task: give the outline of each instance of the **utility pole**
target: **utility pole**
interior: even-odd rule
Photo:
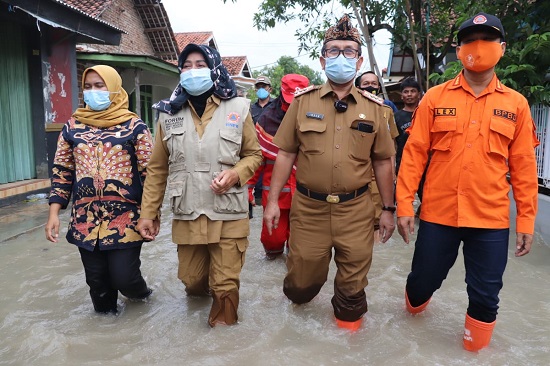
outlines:
[[[427,0],[426,3],[426,30],[427,34],[426,47],[426,90],[430,89],[429,88],[429,84],[430,64],[430,4],[429,0]]]
[[[356,17],[359,23],[359,26],[365,40],[371,69],[378,77],[380,81],[381,86],[384,99],[388,99],[388,96],[383,79],[378,67],[376,60],[374,56],[372,40],[366,22],[365,9],[365,5],[364,0],[359,0],[361,8],[361,17],[355,0],[350,0]]]
[[[409,24],[411,36],[411,46],[414,60],[416,78],[422,89],[422,79],[421,70],[418,59],[418,55],[416,45],[414,30],[414,21],[411,14],[411,8],[409,0],[405,0],[406,9],[407,13],[407,16],[409,20]]]

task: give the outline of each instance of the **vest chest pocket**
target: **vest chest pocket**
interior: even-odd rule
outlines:
[[[234,213],[232,214],[240,213],[244,213],[248,212],[248,190],[244,187],[238,187],[234,186],[229,189],[225,194],[216,194],[214,197],[214,212],[221,213]]]
[[[185,141],[186,132],[184,128],[176,128],[168,131],[163,140],[166,144],[168,150],[170,154],[169,158],[171,162],[175,162],[184,161],[185,159],[184,145]]]
[[[219,146],[219,150],[218,163],[234,166],[240,159],[239,155],[242,141],[242,135],[239,131],[235,130],[227,130],[221,129],[220,132]]]
[[[452,154],[451,148],[453,136],[457,131],[457,118],[444,117],[446,118],[436,118],[431,129],[432,139],[432,144],[431,148],[432,152],[432,161],[449,161]]]
[[[316,120],[306,120],[301,122],[299,128],[300,150],[305,153],[316,154],[323,154],[325,147],[325,133],[327,126],[325,122]]]

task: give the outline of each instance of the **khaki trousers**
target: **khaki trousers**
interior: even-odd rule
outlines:
[[[178,257],[179,261],[178,278],[185,284],[187,293],[191,295],[207,295],[211,292],[216,293],[228,292],[234,290],[238,291],[240,284],[240,273],[245,261],[245,252],[248,246],[248,237],[235,239],[233,238],[221,238],[219,243],[186,245],[188,244],[178,245]]]
[[[371,264],[373,248],[373,234],[374,206],[369,192],[344,203],[332,204],[327,202],[315,200],[297,192],[293,198],[290,216],[289,254],[287,258],[287,274],[284,280],[283,291],[290,300],[299,304],[309,302],[316,296],[327,279],[333,249],[337,271],[334,283],[334,295],[332,300],[335,316],[343,321],[354,321],[360,318],[367,310],[366,296],[364,290],[368,283],[367,276]]]

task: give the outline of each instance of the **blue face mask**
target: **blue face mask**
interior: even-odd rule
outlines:
[[[269,94],[269,92],[265,89],[263,88],[259,88],[256,92],[257,97],[262,100],[268,98]]]
[[[89,106],[91,110],[97,111],[101,111],[107,109],[111,104],[110,95],[110,91],[98,90],[83,90],[83,97],[85,104]]]
[[[339,57],[333,58],[325,58],[325,73],[328,79],[335,83],[340,84],[345,84],[350,81],[355,77],[356,73],[356,69],[357,59],[348,59],[341,55],[337,56]]]
[[[190,95],[197,96],[202,94],[206,92],[211,89],[214,84],[211,77],[211,70],[208,68],[199,68],[197,69],[191,69],[180,74],[180,84]]]

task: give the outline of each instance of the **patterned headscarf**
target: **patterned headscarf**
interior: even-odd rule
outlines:
[[[329,28],[325,33],[324,45],[325,44],[330,41],[335,40],[347,40],[354,41],[361,45],[361,40],[360,35],[358,29],[353,27],[350,18],[346,13],[338,22],[338,24]]]
[[[84,85],[87,74],[91,71],[95,71],[103,80],[110,94],[111,105],[107,109],[100,111],[91,110],[89,106],[76,109],[72,117],[84,124],[100,128],[105,128],[120,124],[134,118],[140,118],[133,112],[128,110],[129,104],[128,94],[122,87],[122,80],[119,74],[113,67],[106,65],[96,65],[85,70],[82,75],[82,90],[84,90]]]
[[[236,86],[222,62],[221,57],[218,51],[205,45],[188,44],[181,53],[178,60],[178,69],[181,70],[186,59],[191,52],[199,52],[203,54],[206,62],[211,71],[211,75],[215,87],[213,94],[217,96],[221,99],[230,99],[237,96],[237,91]],[[152,108],[165,113],[172,115],[180,111],[185,103],[190,97],[187,91],[178,83],[170,98],[162,100],[154,104]]]

